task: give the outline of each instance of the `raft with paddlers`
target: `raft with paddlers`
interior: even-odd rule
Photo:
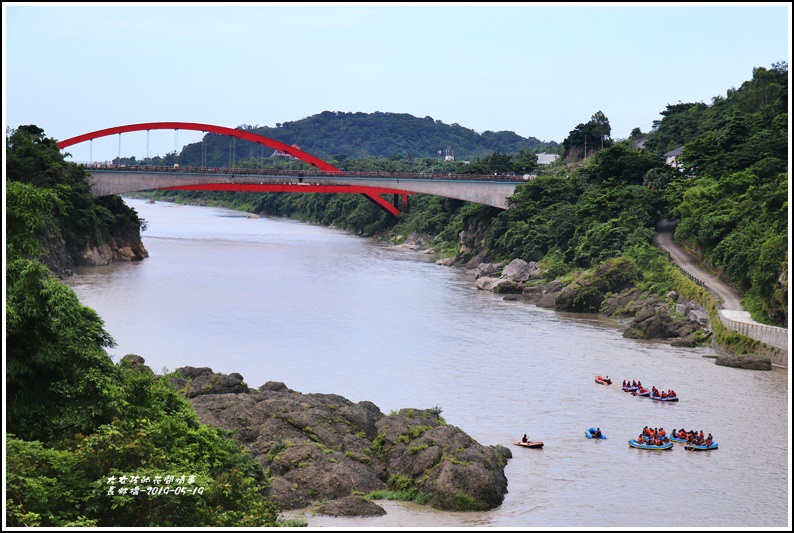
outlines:
[[[656,445],[641,443],[634,439],[627,441],[631,447],[640,449],[651,450],[667,450],[672,449],[673,445],[672,441],[660,445]]]
[[[626,392],[634,392],[642,388],[641,381],[631,380],[624,380],[622,384],[622,390]]]
[[[606,436],[597,429],[592,427],[591,428],[586,429],[585,434],[588,439],[606,439]]]
[[[710,451],[718,448],[717,443],[713,441],[713,438],[711,434],[705,435],[703,431],[693,431],[695,430],[685,431],[683,428],[679,430],[674,429],[669,437],[671,441],[680,443],[685,445],[685,449],[692,451]]]
[[[707,445],[705,443],[701,445],[697,445],[692,443],[684,444],[684,448],[689,451],[707,451],[714,450],[718,448],[718,442],[713,442]]]

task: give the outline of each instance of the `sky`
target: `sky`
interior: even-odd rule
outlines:
[[[146,3],[80,4],[3,2],[3,114],[6,130],[33,123],[58,141],[105,128],[137,123],[173,121],[203,123],[234,128],[243,125],[272,127],[328,111],[405,113],[479,131],[508,131],[545,141],[562,142],[572,130],[601,110],[609,120],[613,139],[627,138],[635,127],[647,133],[669,103],[712,101],[752,78],[753,69],[791,60],[791,8],[789,3],[429,3]],[[70,162],[108,161],[118,156],[164,156],[202,138],[202,132],[155,130],[115,135],[68,147]]]

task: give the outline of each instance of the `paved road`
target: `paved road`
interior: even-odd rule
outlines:
[[[719,296],[722,301],[719,307],[719,312],[722,318],[736,322],[754,325],[738,328],[734,325],[728,325],[729,329],[737,330],[750,337],[783,349],[785,353],[782,360],[772,363],[777,365],[786,366],[788,347],[789,343],[787,330],[764,325],[753,320],[749,312],[744,310],[741,304],[741,295],[737,290],[725,283],[698,264],[697,258],[690,254],[684,249],[673,242],[673,226],[661,224],[657,228],[657,233],[654,239],[656,243],[669,252],[671,259],[685,271],[695,278],[701,281],[710,292]]]
[[[655,238],[655,242],[668,252],[672,260],[679,265],[682,269],[701,281],[713,294],[717,294],[722,300],[719,311],[723,317],[737,321],[753,324],[758,324],[741,305],[741,294],[735,289],[728,285],[699,265],[697,258],[692,255],[673,241],[673,227],[660,225]]]

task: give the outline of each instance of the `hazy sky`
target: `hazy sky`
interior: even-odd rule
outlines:
[[[405,113],[458,124],[478,132],[506,130],[545,141],[562,142],[571,130],[600,110],[609,118],[613,138],[627,138],[635,126],[647,133],[669,103],[711,101],[751,78],[753,69],[791,60],[791,9],[789,3],[679,4],[408,3],[400,4],[143,3],[139,4],[47,4],[7,2],[3,4],[3,112],[6,127],[34,124],[58,140],[118,125],[166,121],[206,123],[234,128],[241,125],[272,126],[328,111]],[[100,139],[67,148],[75,161],[104,160],[123,155],[148,156],[145,131]],[[148,155],[163,155],[201,138],[201,132],[150,131]]]

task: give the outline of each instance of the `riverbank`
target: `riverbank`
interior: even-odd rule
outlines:
[[[661,340],[677,347],[695,347],[710,344],[718,353],[714,358],[717,365],[754,370],[770,370],[773,365],[785,367],[785,360],[781,360],[779,350],[765,351],[762,345],[755,354],[736,354],[722,348],[714,342],[709,312],[695,300],[682,297],[677,291],[668,291],[663,297],[636,288],[633,282],[641,276],[633,266],[618,259],[608,261],[594,271],[579,277],[569,277],[548,282],[544,281],[546,274],[538,263],[515,259],[506,264],[500,263],[480,262],[484,254],[472,254],[473,250],[462,246],[457,255],[437,260],[437,264],[458,268],[470,277],[477,289],[504,295],[505,300],[518,301],[562,312],[595,313],[622,323],[624,338]],[[391,248],[427,255],[436,252],[426,244],[432,240],[413,234]]]

